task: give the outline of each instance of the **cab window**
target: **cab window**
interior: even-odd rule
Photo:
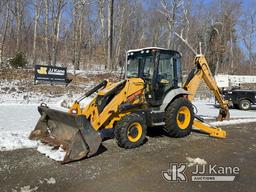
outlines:
[[[174,59],[172,55],[173,54],[167,54],[161,53],[160,56],[159,60],[158,77],[158,82],[159,80],[161,85],[162,83],[164,86],[165,91],[172,87],[173,81],[174,63]]]

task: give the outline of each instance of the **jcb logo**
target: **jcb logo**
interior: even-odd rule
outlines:
[[[46,75],[47,73],[47,68],[45,67],[40,67],[40,69],[37,69],[37,73],[42,75]]]
[[[162,175],[164,179],[164,180],[168,181],[183,182],[187,182],[187,178],[184,172],[185,172],[186,168],[187,168],[187,164],[186,163],[182,163],[178,164],[175,163],[171,164],[170,163],[170,168],[166,171],[162,171]]]

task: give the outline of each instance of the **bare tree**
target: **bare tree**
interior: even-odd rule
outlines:
[[[15,0],[15,3],[14,10],[12,10],[13,15],[15,16],[16,22],[16,52],[20,51],[21,40],[22,36],[20,35],[22,35],[21,31],[23,15],[24,7],[24,1],[20,0]]]
[[[103,50],[104,58],[105,62],[107,62],[106,59],[106,54],[107,56],[106,49],[106,36],[105,21],[105,17],[104,13],[105,9],[104,10],[106,0],[98,0],[99,12],[100,23],[101,35]]]
[[[111,69],[112,71],[113,67],[112,59],[113,53],[113,12],[114,0],[109,0],[108,5],[108,36],[107,41],[108,39],[108,44],[107,65],[105,68],[107,69]]]
[[[53,16],[54,14],[53,21],[53,35],[52,46],[52,65],[56,65],[57,56],[58,48],[59,37],[60,29],[60,23],[63,7],[64,9],[65,4],[66,4],[64,0],[57,0],[56,12],[53,8]],[[54,1],[52,4],[54,5]]]
[[[180,34],[175,31],[174,32],[175,35],[191,50],[194,55],[198,54],[197,53],[197,52],[189,42],[188,38],[189,36],[190,26],[190,22],[188,16],[188,10],[183,4],[182,8],[183,6],[183,23],[184,21]]]
[[[34,6],[35,11],[34,22],[34,26],[33,41],[33,54],[32,58],[33,57],[32,61],[33,65],[35,65],[37,61],[36,51],[37,37],[37,32],[38,22],[40,15],[42,2],[40,0],[36,0]]]
[[[217,22],[213,24],[211,24],[206,33],[207,36],[205,40],[206,48],[205,54],[206,54],[209,65],[210,68],[213,74],[217,74],[219,70],[220,60],[222,52],[221,49],[222,45],[221,44],[221,40],[223,31],[223,23],[221,22]]]
[[[109,70],[115,70],[125,58],[124,50],[134,49],[140,47],[153,46],[168,47],[182,52],[185,70],[191,68],[193,56],[197,51],[199,42],[202,42],[203,53],[206,54],[209,64],[215,72],[254,73],[250,70],[242,70],[240,64],[247,64],[252,69],[256,59],[255,50],[255,17],[254,2],[242,6],[240,0],[223,1],[212,1],[206,4],[199,1],[189,0],[147,0],[147,6],[144,1],[132,0],[121,1],[107,0],[0,0],[0,17],[3,18],[0,23],[0,59],[14,56],[15,51],[24,51],[26,58],[35,64],[39,58],[47,64],[55,65],[58,60],[66,64],[72,62],[75,69],[79,69],[83,64],[87,66],[101,63]],[[41,13],[39,14],[39,4],[41,4]],[[216,26],[218,22],[223,24]]]
[[[255,23],[256,15],[256,11],[253,11],[249,13],[251,15],[247,16],[246,15],[246,19],[243,23],[242,26],[245,30],[243,32],[243,36],[242,38],[245,46],[248,51],[249,55],[249,62],[252,67],[252,64],[256,64],[256,56],[254,52],[253,54],[253,44],[254,36],[256,32],[256,21]]]
[[[81,50],[83,42],[82,41],[83,23],[84,12],[84,8],[86,3],[86,0],[73,0],[73,10],[72,14],[73,20],[72,22],[73,26],[73,33],[72,31],[73,37],[73,58],[72,60],[74,67],[75,70],[79,70],[80,68]]]
[[[182,0],[170,0],[172,1],[165,0],[161,0],[161,3],[163,10],[159,11],[166,17],[167,21],[167,24],[169,32],[167,43],[167,48],[173,48],[174,45],[172,44],[173,40],[173,36],[175,29],[175,24],[177,23],[178,15],[178,9],[183,5],[184,1]]]
[[[49,45],[49,0],[44,0],[44,12],[45,16],[44,27],[44,32],[45,46],[47,58],[46,60],[50,66],[51,64],[51,57]]]
[[[6,3],[6,7],[5,20],[4,29],[2,37],[1,47],[0,54],[0,62],[4,61],[3,60],[4,50],[7,33],[7,30],[10,24],[10,19],[9,21],[10,15],[10,3],[8,0]]]
[[[116,40],[115,51],[115,61],[111,61],[114,62],[114,67],[111,69],[116,69],[119,62],[121,49],[121,44],[122,44],[124,28],[125,22],[127,22],[126,18],[128,17],[125,14],[127,8],[126,7],[125,2],[121,2],[120,5],[119,9],[120,11],[120,16],[119,14],[118,19],[120,23],[118,30],[118,34],[114,36],[118,36]]]

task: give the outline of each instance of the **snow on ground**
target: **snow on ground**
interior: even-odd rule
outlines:
[[[28,186],[21,187],[20,192],[33,192],[38,191],[36,190],[40,187],[36,186],[33,188],[30,187],[30,185],[26,185]],[[13,190],[16,191],[18,190]]]
[[[196,108],[195,112],[197,112],[197,114],[206,119],[214,119],[218,116],[219,110],[218,108],[214,107],[214,103],[212,100],[206,101],[208,100],[202,100],[200,101],[198,100],[193,102]],[[238,118],[249,118],[247,119],[255,118],[256,120],[256,110],[242,111],[243,110],[234,109],[230,109],[230,115],[231,119]]]
[[[27,81],[23,81],[15,80],[9,81],[5,80],[1,80],[0,83],[0,103],[10,103],[29,104],[27,103],[33,104],[42,102],[51,103],[55,103],[61,99],[59,98],[64,98],[68,96],[66,95],[64,95],[60,97],[56,97],[56,96],[49,93],[48,94],[44,94],[37,92],[27,92],[22,90],[25,88],[19,85],[23,83],[25,84],[29,82]]]
[[[189,162],[188,167],[190,167],[196,165],[196,164],[201,165],[206,165],[207,163],[204,159],[198,158],[199,157],[195,158],[188,157],[185,159]]]
[[[253,122],[256,122],[256,117],[252,118],[248,118],[238,119],[232,119],[228,121],[224,120],[226,121],[218,122],[211,122],[210,125],[215,126],[221,126],[230,125],[241,124]]]
[[[34,104],[0,104],[0,151],[6,151],[18,149],[23,148],[37,148],[38,151],[53,159],[57,161],[62,161],[64,158],[66,153],[60,148],[57,150],[53,150],[52,151],[53,147],[41,144],[40,142],[34,141],[29,140],[28,137],[30,133],[35,127],[37,122],[40,117],[40,113],[36,110],[38,105]],[[59,109],[65,111],[68,109],[61,108],[58,106],[51,105],[50,107]]]
[[[48,157],[57,161],[63,161],[66,154],[66,153],[60,146],[58,150],[55,150],[54,147],[40,143],[39,144],[37,148],[37,152],[38,151],[43,154],[44,154]]]
[[[30,131],[34,129],[36,123],[40,116],[37,110],[37,105],[15,104],[0,104],[0,150],[4,151],[8,150],[12,150],[21,148],[25,148],[36,147],[37,143],[28,139],[28,138]]]
[[[27,80],[0,80],[0,104],[4,104],[8,103],[15,104],[13,103],[22,104],[36,104],[44,102],[45,103],[57,104],[60,101],[62,101],[70,97],[74,99],[78,98],[81,94],[79,94],[75,91],[71,91],[71,90],[66,91],[66,94],[60,94],[62,93],[47,91],[49,92],[27,91],[25,89],[26,86],[31,84],[31,82]],[[84,90],[86,90],[90,89],[95,86],[96,82],[95,81],[91,81],[87,83],[80,83],[75,85],[76,87],[80,87]],[[55,85],[47,89],[52,88],[53,90],[64,86],[62,85]],[[85,71],[83,74],[86,75]]]
[[[8,103],[0,104],[0,151],[6,151],[24,148],[37,148],[37,150],[49,157],[57,161],[61,161],[64,159],[65,153],[62,149],[56,150],[52,150],[52,147],[48,146],[44,146],[38,142],[29,140],[28,137],[30,133],[35,127],[37,122],[40,117],[40,113],[36,110],[39,104],[26,104]],[[54,104],[49,104],[49,107],[64,111],[67,111],[67,109],[60,107],[61,100]],[[90,102],[92,98],[85,98],[81,103],[82,106]],[[70,106],[70,102],[68,99],[67,105]]]
[[[52,177],[48,179],[47,178],[43,179],[48,183],[46,184],[55,184],[56,182],[55,178]]]
[[[105,69],[105,65],[103,64],[94,64],[90,67],[89,71],[88,69],[84,69],[76,70],[74,72],[73,65],[69,66],[67,72],[72,74],[76,73],[74,74],[84,76],[86,77],[87,74],[102,74],[103,72],[107,73],[111,73],[112,72]],[[118,68],[116,71],[116,73],[121,73],[122,68]]]
[[[64,155],[60,148],[57,152],[53,150],[48,146],[42,146],[37,142],[29,140],[28,137],[30,133],[34,128],[40,116],[37,110],[39,103],[35,104],[21,104],[5,102],[5,103],[0,104],[0,151],[13,150],[23,148],[37,148],[38,146],[38,151],[58,160],[62,159]],[[233,118],[229,121],[217,122],[211,122],[211,124],[216,126],[233,124],[237,124],[251,122],[256,122],[256,110],[245,111],[230,109],[231,118]],[[218,114],[219,109],[214,107],[212,102],[206,101],[195,101],[194,104],[198,110],[197,114],[202,116],[207,119],[214,119]],[[49,106],[55,108],[60,109],[65,111],[68,109],[60,108],[61,99],[54,104],[49,104]],[[84,105],[92,99],[90,98],[83,100]]]

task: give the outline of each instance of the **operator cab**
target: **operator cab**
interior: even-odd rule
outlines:
[[[126,78],[142,78],[145,82],[146,87],[145,92],[146,98],[149,103],[154,106],[160,106],[162,103],[165,96],[170,90],[181,87],[182,85],[181,57],[180,53],[172,50],[154,47],[132,50],[128,51],[127,56]]]

